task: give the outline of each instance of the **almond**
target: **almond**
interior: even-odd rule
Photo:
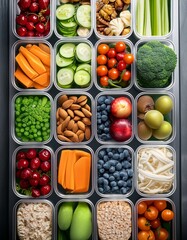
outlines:
[[[75,134],[73,132],[69,130],[65,130],[64,132],[64,136],[69,137],[71,137]]]
[[[68,130],[72,130],[75,123],[73,119],[71,119],[68,124],[67,127]]]
[[[85,131],[85,125],[82,121],[78,121],[77,123],[80,130]]]
[[[87,96],[86,95],[82,95],[77,99],[77,103],[83,102],[83,101],[87,100]]]
[[[82,122],[86,125],[91,125],[91,120],[89,118],[85,117],[86,118],[82,118]]]
[[[70,100],[66,100],[62,105],[63,110],[64,109],[68,109],[73,103],[73,100],[72,99],[68,99]]]
[[[74,112],[77,116],[81,117],[85,117],[84,113],[83,112],[79,110],[75,110]]]
[[[75,134],[78,130],[78,126],[77,123],[74,123],[72,130]]]
[[[69,123],[70,120],[70,116],[68,116],[62,123],[62,129],[61,127],[62,131],[63,132]]]
[[[67,95],[61,95],[58,99],[58,104],[61,106],[67,99],[68,101],[68,99]]]
[[[77,101],[77,96],[70,96],[69,99],[71,99],[75,102],[72,103],[76,103]]]
[[[83,134],[83,131],[79,129],[76,133],[76,135],[78,135],[79,136],[82,132]]]
[[[67,112],[65,110],[61,108],[59,108],[59,115],[62,119],[66,119],[68,116]]]
[[[79,103],[81,105],[79,106],[84,106],[87,102],[87,99]]]
[[[83,107],[89,111],[91,111],[91,107],[87,104]]]
[[[91,136],[91,131],[90,127],[87,126],[85,130],[85,136],[86,140],[89,140]]]
[[[77,137],[79,138],[79,142],[82,142],[84,139],[84,133],[82,133]]]
[[[59,109],[61,108],[57,108],[56,115],[57,122],[59,119]]]
[[[70,107],[71,110],[77,110],[81,108],[81,106],[77,104],[72,104]]]
[[[74,133],[74,135],[70,138],[72,142],[79,142],[79,140],[78,136]]]
[[[69,142],[70,142],[72,141],[68,138],[62,135],[58,135],[58,139],[62,141]]]
[[[62,134],[62,126],[61,125],[63,124],[60,124],[57,128],[57,134]]]
[[[82,117],[76,116],[74,117],[74,121],[79,121],[81,118]]]
[[[70,117],[73,118],[74,118],[74,113],[71,109],[67,109],[67,111]]]
[[[86,109],[84,108],[81,109],[85,116],[90,118],[92,115],[92,113]]]

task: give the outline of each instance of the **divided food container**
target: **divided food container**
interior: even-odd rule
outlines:
[[[178,106],[178,99],[177,92],[179,81],[177,67],[172,75],[169,84],[163,88],[147,88],[140,85],[137,79],[137,66],[136,59],[138,49],[144,44],[155,39],[168,46],[177,53],[178,36],[176,36],[174,7],[176,3],[171,0],[170,13],[170,32],[162,36],[143,36],[138,33],[136,27],[137,20],[136,15],[136,8],[137,0],[131,1],[130,10],[132,17],[129,21],[130,27],[129,32],[123,36],[112,36],[99,34],[97,20],[100,16],[96,9],[99,1],[90,0],[91,12],[91,27],[89,33],[84,36],[64,36],[59,33],[57,26],[56,10],[60,3],[56,1],[51,1],[50,22],[50,31],[48,35],[42,38],[38,37],[20,37],[16,32],[16,26],[17,2],[12,3],[12,33],[21,40],[11,44],[10,75],[10,97],[11,107],[10,114],[11,130],[10,143],[11,191],[10,196],[12,200],[10,208],[13,213],[13,238],[19,239],[16,235],[18,225],[16,216],[20,203],[46,203],[52,208],[52,239],[58,239],[58,215],[60,207],[63,203],[75,202],[75,206],[80,202],[88,204],[91,211],[92,231],[91,239],[100,239],[101,231],[98,218],[98,210],[101,205],[106,203],[112,206],[119,202],[119,206],[124,203],[128,205],[131,215],[127,216],[131,230],[129,240],[137,239],[138,230],[137,217],[137,206],[141,201],[150,200],[166,200],[173,211],[176,215],[175,204],[168,198],[175,195],[177,189],[178,161],[179,156],[178,135],[178,120],[177,116]],[[19,150],[25,151],[31,148],[39,150],[44,148],[49,150],[51,154],[51,190],[49,194],[37,198],[21,194],[16,189],[16,155]],[[51,52],[50,69],[50,85],[43,89],[24,89],[13,76],[17,66],[15,59],[20,47],[29,44],[38,44],[43,43],[49,46]],[[134,55],[135,60],[130,67],[131,77],[130,83],[125,88],[105,88],[100,86],[97,74],[97,49],[100,44],[105,43],[112,46],[121,41],[125,42],[129,52]],[[15,109],[16,98],[32,96],[47,97],[51,103],[50,111],[49,138],[41,141],[29,140],[24,141],[19,138],[15,124],[18,117],[19,109]],[[137,108],[137,102],[140,97],[149,94],[154,100],[163,95],[169,96],[172,100],[174,106],[166,118],[172,125],[172,133],[168,138],[143,140],[139,137],[137,127],[139,122]],[[170,188],[165,192],[148,193],[141,190],[139,186],[140,171],[138,153],[145,149],[151,149],[154,155],[158,149],[167,149],[172,156],[164,158],[159,155],[164,175],[164,170],[167,164],[172,164],[167,166],[173,176]],[[90,164],[89,186],[87,191],[75,192],[67,190],[58,183],[58,175],[61,153],[66,150],[83,151],[90,154],[91,159]],[[77,65],[90,64],[91,68],[84,68],[89,74],[91,79],[88,85],[81,87],[77,86],[58,86],[57,75],[60,69],[66,68],[71,69],[74,77]],[[57,56],[63,44],[72,44],[76,46],[82,43],[88,44],[91,49],[91,63],[81,62],[76,55],[66,58],[61,67],[56,66]],[[128,116],[117,117],[112,115],[111,102],[119,98],[125,98],[128,103]],[[110,127],[117,121],[126,118],[126,130],[122,133],[127,135],[125,139],[115,139],[115,134],[118,130],[117,126]],[[171,240],[175,239],[176,216],[175,217],[171,224],[173,228]],[[75,27],[72,23],[63,22],[62,27],[66,34],[68,26]],[[89,137],[85,137],[89,129]],[[87,98],[82,100],[78,101],[81,97]],[[30,125],[26,126],[32,132]],[[103,217],[108,217],[106,211]],[[101,24],[100,28],[107,28]],[[121,213],[116,211],[116,216],[120,218],[117,214]],[[137,196],[142,198],[137,201]],[[108,223],[104,221],[103,226]],[[155,177],[156,173],[152,173]]]

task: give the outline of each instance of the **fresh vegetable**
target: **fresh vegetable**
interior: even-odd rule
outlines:
[[[50,53],[47,53],[41,49],[41,48],[36,45],[32,45],[32,46],[29,50],[29,51],[39,58],[42,62],[44,64],[48,66],[49,68],[50,66]]]
[[[160,201],[156,201],[155,200],[154,205],[159,211],[163,211],[167,206],[167,202],[164,200],[158,200]]]
[[[50,165],[51,157],[51,153],[46,149],[38,150],[40,149],[27,149],[29,150],[24,150],[25,156],[24,154],[24,158],[20,158],[20,153],[24,152],[23,151],[23,150],[18,151],[16,155],[16,189],[20,194],[35,197],[39,197],[42,195],[46,195],[51,191],[51,165]],[[47,171],[43,171],[42,165],[42,161],[44,161],[39,157],[43,156],[43,152],[45,152],[48,156],[46,161],[50,166]]]
[[[17,80],[19,80],[20,83],[23,84],[24,87],[28,88],[32,88],[33,86],[33,82],[34,81],[30,80],[31,79],[27,77],[20,68],[21,67],[18,67],[14,74],[14,76],[15,76]]]
[[[58,172],[58,182],[63,188],[67,193],[81,193],[88,192],[90,184],[91,161],[91,157],[90,153],[82,151],[83,150],[62,150],[61,152],[59,165]]]
[[[15,106],[14,104],[15,112],[15,135],[20,141],[25,142],[40,142],[48,140],[50,136],[50,118],[51,104],[49,99],[45,96],[35,96],[31,95],[29,96],[23,95],[19,95],[15,100]]]
[[[76,45],[73,43],[66,43],[60,46],[56,56],[57,74],[57,84],[62,88],[84,88],[89,86],[91,81],[91,47],[86,43],[80,43]]]
[[[169,236],[169,235],[168,231],[164,228],[158,228],[155,232],[155,234],[156,240],[167,240]]]
[[[151,220],[155,220],[158,216],[158,211],[156,207],[152,206],[148,206],[147,210],[145,211],[144,216],[147,218],[145,219]]]
[[[147,231],[150,230],[150,224],[148,220],[144,217],[139,217],[138,220],[138,228],[141,230]]]
[[[107,67],[103,65],[101,65],[97,67],[97,75],[101,77],[106,76],[108,72]]]
[[[138,214],[144,214],[147,209],[147,205],[145,201],[144,203],[143,201],[139,203],[137,209],[138,210]]]
[[[177,62],[177,57],[175,52],[171,48],[160,42],[156,40],[151,40],[139,48],[137,54],[137,76],[138,84],[143,87],[148,88],[162,88],[168,86],[171,82],[171,76],[176,66]]]
[[[108,48],[110,47],[106,44],[103,43],[99,45],[97,50],[100,55],[102,54],[105,55],[107,54],[110,48]]]
[[[30,0],[19,0],[18,3],[18,8],[20,12],[20,14],[16,16],[16,28],[17,34],[21,37],[43,37],[48,35],[50,31],[50,1],[48,0],[35,0],[34,2]]]
[[[164,209],[161,214],[162,219],[165,221],[169,221],[173,220],[174,216],[173,210],[172,212],[170,209]]]

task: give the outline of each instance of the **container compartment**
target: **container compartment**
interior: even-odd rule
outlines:
[[[119,144],[119,142],[126,144],[132,141],[134,134],[134,112],[133,99],[132,95],[126,92],[119,91],[119,92],[106,91],[101,93],[96,96],[96,112],[95,116],[96,116],[95,122],[96,130],[95,129],[96,134],[95,136],[97,141],[102,144]]]
[[[55,7],[54,26],[54,31],[57,37],[63,39],[81,39],[88,38],[92,35],[93,29],[93,12],[92,10],[93,6],[93,2],[92,0],[84,1],[85,0],[77,1],[78,0],[73,1],[67,0],[69,1],[63,0],[55,0],[54,3]]]
[[[93,193],[94,189],[93,185],[94,179],[93,150],[87,146],[70,146],[66,147],[61,147],[57,149],[55,156],[55,160],[54,175],[55,179],[54,180],[54,184],[55,190],[58,195],[63,198],[70,198],[74,197],[79,198],[88,198]]]
[[[175,192],[176,188],[176,155],[175,151],[171,146],[167,145],[142,145],[136,150],[135,157],[136,157],[135,164],[135,177],[136,175],[135,184],[136,190],[140,196],[149,197],[167,197],[171,195]]]
[[[146,91],[137,95],[135,101],[135,110],[136,108],[135,115],[135,135],[139,142],[143,143],[147,143],[164,144],[172,142],[175,138],[176,133],[175,128],[176,130],[176,117],[175,100],[175,96],[169,92],[150,92]]]
[[[43,91],[47,91],[51,88],[53,81],[53,52],[52,47],[50,43],[44,40],[19,40],[13,45],[11,53],[12,53],[11,60],[12,58],[11,67],[11,76],[12,84],[17,91],[22,91],[24,88],[24,91],[37,91],[41,90]],[[26,56],[22,55],[20,60],[20,55],[19,50],[21,46]],[[16,60],[17,55],[19,58],[18,63]],[[30,65],[28,69],[26,69],[26,65]],[[37,75],[34,77],[33,71]],[[24,60],[25,62],[21,62]],[[33,55],[34,52],[34,57]]]
[[[95,239],[94,212],[94,206],[92,202],[86,199],[77,200],[76,198],[72,198],[71,200],[61,200],[56,204],[55,209],[55,222],[56,236],[59,240],[63,237],[69,239],[76,239],[74,238],[93,240]]]
[[[94,55],[93,46],[91,42],[87,40],[75,40],[73,39],[69,41],[65,40],[58,40],[54,47],[55,49],[55,55],[54,59],[55,62],[54,67],[55,71],[54,77],[55,81],[54,81],[56,88],[60,91],[64,89],[71,89],[71,91],[80,89],[83,90],[88,90],[92,87],[93,83],[94,74]]]
[[[133,150],[129,146],[119,145],[118,146],[112,145],[108,145],[106,149],[105,145],[98,148],[95,154],[95,170],[96,174],[95,183],[95,188],[98,195],[102,197],[128,197],[133,193],[134,189],[134,170],[133,166],[134,158]]]
[[[94,131],[93,128],[93,121],[94,115],[93,117],[94,107],[94,101],[92,97],[89,93],[82,93],[79,91],[74,91],[74,94],[70,91],[65,91],[67,92],[59,93],[55,98],[55,117],[54,122],[56,123],[55,138],[57,142],[65,144],[72,144],[72,142],[76,144],[88,144],[93,138]]]
[[[43,144],[47,143],[51,140],[53,133],[53,124],[51,119],[53,110],[53,106],[52,99],[50,95],[46,93],[42,93],[30,92],[28,93],[24,92],[20,92],[15,95],[12,99],[12,103],[11,118],[12,120],[11,125],[11,129],[12,139],[19,144],[27,145],[31,143],[40,144],[38,143],[43,143]]]
[[[95,71],[96,78],[95,84],[97,88],[101,91],[108,89],[116,90],[117,91],[122,89],[127,91],[133,86],[134,78],[134,48],[132,43],[128,40],[123,41],[119,38],[113,38],[109,39],[101,40],[97,41],[95,48],[96,52],[95,56],[96,56],[97,67]],[[103,71],[103,65],[106,66]],[[99,67],[102,68],[99,71]],[[105,79],[107,75],[108,79]],[[104,74],[105,72],[106,70],[106,74]]]

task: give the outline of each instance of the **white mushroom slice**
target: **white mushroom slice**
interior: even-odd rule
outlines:
[[[124,10],[126,11],[122,11],[120,14],[120,17],[123,22],[126,28],[127,27],[131,26],[131,14],[129,10]]]
[[[123,30],[124,28],[124,24],[122,20],[120,19],[122,18],[116,18],[112,20],[111,20],[109,24],[109,26],[112,30],[112,31],[115,36],[119,36]]]
[[[77,29],[77,32],[78,36],[84,37],[88,36],[89,32],[90,32],[88,28],[80,27]]]

